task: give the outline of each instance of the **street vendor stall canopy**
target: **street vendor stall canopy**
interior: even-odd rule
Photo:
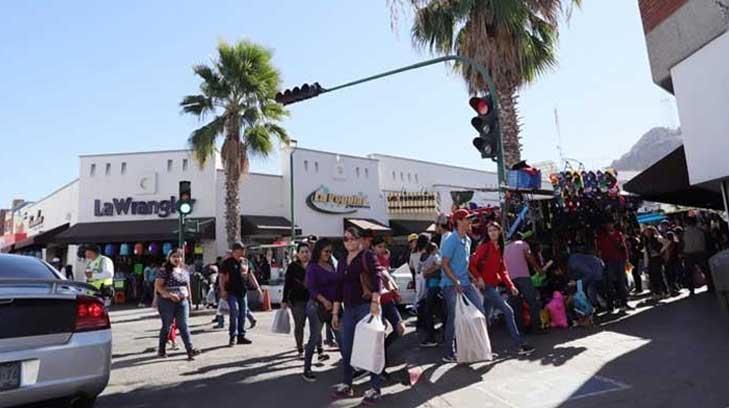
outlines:
[[[344,218],[344,228],[354,227],[361,231],[370,230],[377,234],[383,234],[387,235],[391,234],[392,230],[387,226],[373,219],[365,218]]]
[[[243,236],[252,236],[257,235],[261,236],[265,235],[272,236],[291,236],[291,223],[287,218],[278,216],[268,216],[246,215],[241,215],[241,222],[242,225],[241,232]],[[301,230],[297,225],[294,232],[298,235],[301,234]]]
[[[394,233],[393,234],[397,236],[406,236],[412,233],[426,233],[424,232],[434,233],[436,229],[435,223],[433,221],[421,220],[405,220],[391,219],[389,223]]]
[[[640,196],[643,200],[702,208],[723,209],[722,197],[720,192],[707,188],[690,185],[684,146],[678,148],[623,185],[624,189],[629,192]]]
[[[176,219],[165,219],[163,220],[125,221],[81,223],[75,225],[55,237],[54,242],[72,244],[106,242],[111,243],[135,241],[145,242],[150,241],[176,241],[180,222]],[[215,222],[214,218],[194,219],[200,222],[199,232],[186,231],[186,237],[200,239],[215,239]]]

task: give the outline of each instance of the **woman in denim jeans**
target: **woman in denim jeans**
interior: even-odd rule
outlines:
[[[312,252],[311,260],[308,264],[305,276],[309,297],[306,308],[306,316],[309,321],[309,339],[305,348],[304,361],[305,359],[303,378],[309,382],[315,382],[316,378],[311,369],[314,350],[321,347],[321,338],[322,326],[331,320],[333,305],[340,279],[332,262],[332,243],[327,239],[322,239],[317,241]],[[322,352],[320,352],[320,361],[324,360]]]
[[[166,263],[156,276],[155,289],[159,296],[158,301],[162,324],[159,336],[159,343],[158,356],[167,358],[166,349],[166,343],[173,320],[175,320],[186,348],[188,360],[192,361],[200,352],[192,346],[188,324],[190,307],[189,298],[191,293],[190,286],[190,274],[183,262],[183,252],[179,249],[169,252]]]
[[[508,331],[518,348],[518,355],[530,355],[535,349],[525,342],[517,327],[513,310],[506,302],[498,291],[498,287],[502,284],[506,285],[513,296],[519,296],[519,292],[511,280],[505,266],[503,259],[503,245],[502,228],[498,223],[492,222],[487,226],[488,239],[482,242],[470,260],[469,269],[471,273],[476,276],[476,286],[481,290],[484,297],[484,306],[485,316],[489,316],[492,308],[497,308],[504,314]]]
[[[347,253],[346,258],[339,260],[337,272],[341,279],[339,283],[333,308],[332,325],[335,330],[340,330],[340,348],[343,359],[343,382],[335,387],[335,398],[353,398],[353,391],[352,387],[354,370],[350,363],[356,326],[359,321],[369,314],[380,319],[381,313],[380,299],[381,281],[379,273],[379,265],[374,254],[370,251],[363,250],[361,236],[356,229],[350,228],[345,231],[343,240]],[[381,400],[381,378],[380,373],[370,373],[372,389],[367,391],[364,395],[364,404],[376,403]],[[344,313],[340,322],[338,314],[343,304]],[[369,288],[363,287],[363,280]]]

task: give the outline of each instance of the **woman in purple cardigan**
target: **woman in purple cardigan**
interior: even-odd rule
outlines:
[[[337,271],[340,279],[333,308],[332,326],[340,332],[340,348],[343,360],[343,383],[336,386],[335,397],[340,398],[351,398],[353,394],[352,384],[353,380],[353,369],[350,363],[356,324],[368,314],[380,317],[381,313],[380,299],[381,281],[378,271],[379,265],[374,254],[370,251],[363,250],[361,234],[356,229],[350,228],[345,231],[343,240],[348,255],[339,261]],[[381,378],[379,373],[371,373],[371,389],[364,394],[364,403],[377,403],[381,398]],[[338,314],[343,304],[344,312],[340,322]],[[363,288],[362,281],[368,282],[369,288]]]

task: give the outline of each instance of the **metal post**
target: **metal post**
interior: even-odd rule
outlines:
[[[291,146],[290,157],[290,167],[289,171],[290,181],[290,196],[291,236],[291,252],[290,254],[292,258],[295,249],[295,245],[294,240],[296,234],[295,231],[296,228],[295,223],[294,193],[294,157],[295,146]]]
[[[181,213],[179,213],[179,221],[178,242],[178,248],[182,249],[184,254],[184,234],[183,230],[184,226],[184,221],[185,215]]]
[[[721,188],[725,211],[727,213],[727,217],[729,220],[729,181],[725,180],[722,180],[724,181],[721,181]]]
[[[495,84],[485,67],[466,57],[455,55],[451,55],[433,59],[397,69],[347,83],[323,90],[321,93],[331,92],[381,78],[443,62],[454,61],[469,65],[476,69],[483,78],[487,84],[488,90],[492,97],[494,103],[494,107],[498,112],[499,104],[498,97]],[[502,221],[506,220],[505,211],[505,203],[504,186],[506,185],[505,174],[505,168],[503,146],[503,138],[500,126],[497,130],[498,151],[497,166],[499,200],[502,207]],[[504,229],[509,227],[503,223]]]

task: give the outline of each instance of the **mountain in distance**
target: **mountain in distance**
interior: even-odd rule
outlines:
[[[620,158],[612,162],[611,167],[621,171],[632,171],[639,172],[644,170],[677,148],[683,143],[680,129],[671,129],[663,127],[656,127],[645,133],[631,149]]]

